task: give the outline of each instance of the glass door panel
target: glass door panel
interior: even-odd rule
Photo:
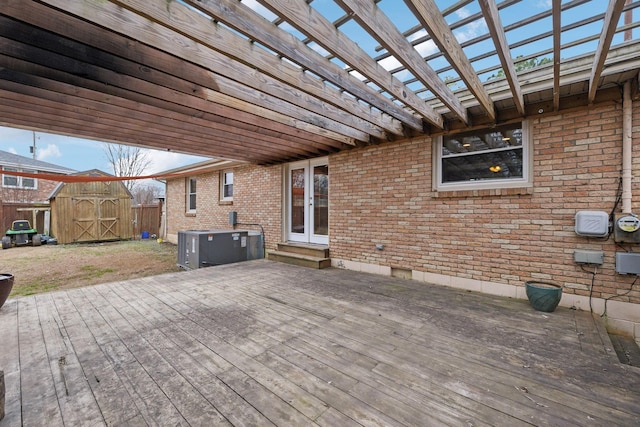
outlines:
[[[306,195],[305,197],[306,168],[298,168],[290,170],[290,185],[291,191],[290,198],[291,202],[290,217],[290,233],[300,234],[304,234],[306,229],[305,225]]]
[[[313,167],[313,214],[311,218],[313,222],[313,232],[312,241],[323,236],[328,236],[328,214],[329,212],[328,207],[329,197],[328,184],[328,165],[318,165]]]
[[[290,164],[287,177],[288,195],[287,209],[288,217],[287,236],[288,240],[304,243],[328,244],[329,223],[328,219],[329,209],[329,181],[327,159],[323,158],[309,161],[303,161]]]

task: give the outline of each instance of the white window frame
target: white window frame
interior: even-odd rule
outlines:
[[[234,171],[232,170],[224,170],[220,172],[220,201],[233,201]],[[225,187],[231,185],[231,196],[225,196]],[[227,178],[227,174],[231,174],[231,183],[227,183],[226,178]]]
[[[187,177],[186,180],[186,213],[195,213],[197,206],[197,177]],[[192,191],[192,182],[195,182],[195,191]],[[193,196],[193,207],[191,201],[191,196]]]
[[[470,182],[466,181],[464,182],[442,183],[442,157],[443,136],[433,137],[432,174],[433,190],[438,192],[451,191],[481,190],[488,189],[513,188],[524,188],[533,186],[533,141],[530,122],[527,120],[522,120],[522,126],[523,175],[522,178],[513,178],[482,180]]]
[[[2,183],[2,187],[7,188],[16,188],[30,190],[38,190],[38,182],[37,178],[25,177],[14,175],[8,175],[3,174]],[[12,167],[3,167],[2,170],[5,171],[23,172],[36,174],[38,171],[26,169],[28,170]],[[5,177],[10,177],[16,179],[16,185],[5,185]],[[24,186],[24,180],[33,180],[34,186]]]

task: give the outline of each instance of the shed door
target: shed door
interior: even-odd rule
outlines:
[[[75,197],[73,200],[74,211],[73,224],[73,242],[88,242],[93,241],[116,240],[120,238],[120,222],[118,214],[120,207],[120,200],[116,198],[83,198]]]
[[[96,198],[79,198],[75,197],[72,199],[73,207],[73,215],[72,224],[73,222],[72,239],[75,242],[98,241],[97,234]]]
[[[118,214],[120,209],[120,199],[114,198],[112,199],[99,199],[97,203],[98,211],[97,219],[98,217],[99,240],[114,240],[120,238],[120,223]]]

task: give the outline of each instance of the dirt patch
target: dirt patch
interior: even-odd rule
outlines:
[[[0,251],[0,273],[9,273],[14,275],[15,279],[11,297],[24,296],[42,292],[119,281],[182,270],[177,265],[177,246],[167,243],[159,243],[154,240],[137,240],[133,241],[87,244],[28,246],[12,248]]]

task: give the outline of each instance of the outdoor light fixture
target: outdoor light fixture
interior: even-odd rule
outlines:
[[[500,165],[496,165],[489,167],[489,169],[492,172],[496,173],[501,171],[501,166]]]

